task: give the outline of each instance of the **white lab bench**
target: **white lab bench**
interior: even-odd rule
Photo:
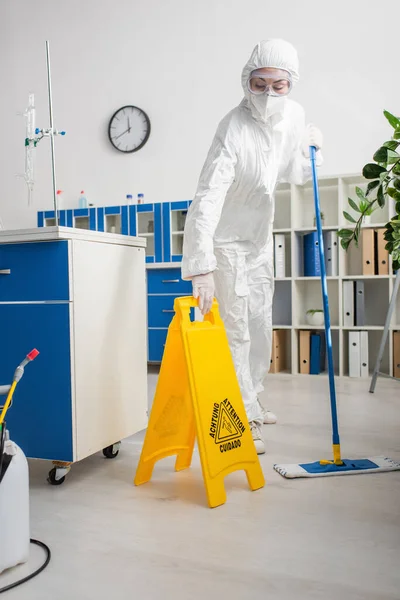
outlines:
[[[15,367],[32,348],[36,347],[41,353],[26,372],[15,393],[13,407],[8,411],[7,426],[13,439],[29,457],[54,461],[56,466],[49,473],[49,483],[59,484],[71,464],[101,450],[110,459],[118,453],[119,441],[147,427],[147,354],[145,240],[141,238],[61,227],[35,229],[0,232],[0,384],[10,384]]]

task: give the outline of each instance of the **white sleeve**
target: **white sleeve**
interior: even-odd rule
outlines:
[[[215,270],[216,262],[213,239],[221,214],[227,192],[235,177],[236,153],[237,143],[229,115],[219,125],[200,176],[196,194],[187,214],[184,235],[182,269],[182,279],[189,279],[196,275],[209,273]]]
[[[302,185],[311,179],[312,174],[310,158],[305,156],[303,152],[303,142],[306,130],[305,115],[303,108],[299,105],[297,105],[298,110],[296,115],[294,117],[293,129],[294,143],[294,148],[291,159],[285,173],[281,179],[282,182],[290,183],[298,185]],[[323,158],[320,150],[318,150],[316,154],[316,165],[321,166],[323,162]]]

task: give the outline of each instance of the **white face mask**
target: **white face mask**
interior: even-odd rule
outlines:
[[[278,114],[282,114],[284,110],[287,98],[285,97],[278,97],[270,96],[266,94],[260,95],[250,95],[249,100],[263,121],[265,121],[273,115]]]

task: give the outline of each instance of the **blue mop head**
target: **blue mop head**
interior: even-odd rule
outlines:
[[[322,477],[340,475],[347,475],[380,472],[386,472],[396,470],[400,470],[400,463],[389,458],[383,457],[371,457],[373,458],[349,460],[351,459],[343,459],[343,465],[327,464],[321,464],[319,461],[311,463],[299,464],[275,464],[273,468],[285,478],[303,478]]]

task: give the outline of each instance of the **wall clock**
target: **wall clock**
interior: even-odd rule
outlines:
[[[121,152],[126,153],[130,153],[138,151],[145,145],[149,138],[151,129],[150,121],[148,115],[141,109],[132,105],[127,105],[117,110],[113,115],[110,120],[108,131],[109,139],[112,145]]]

